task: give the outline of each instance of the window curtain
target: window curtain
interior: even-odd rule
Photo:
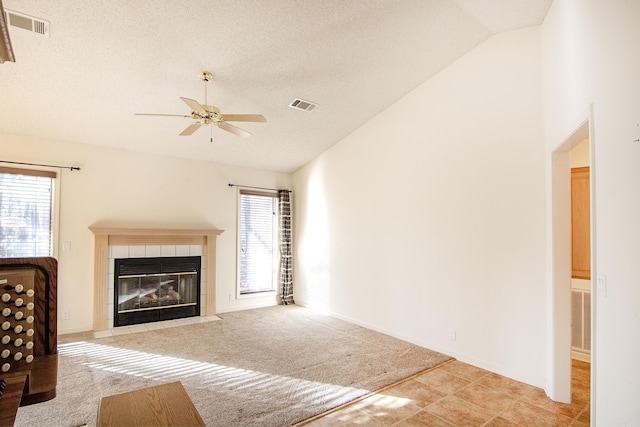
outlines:
[[[15,59],[10,39],[8,28],[8,24],[5,19],[4,9],[2,4],[2,0],[0,0],[0,63],[7,61],[15,62]]]
[[[293,293],[292,260],[292,241],[291,218],[290,190],[278,190],[279,204],[279,220],[280,224],[279,228],[280,246],[280,272],[279,283],[282,303],[285,305],[294,304]]]

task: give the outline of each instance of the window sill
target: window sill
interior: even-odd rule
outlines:
[[[242,294],[240,294],[236,297],[239,299],[247,299],[263,297],[271,297],[276,295],[276,290],[271,290],[273,291],[263,291],[248,293]]]

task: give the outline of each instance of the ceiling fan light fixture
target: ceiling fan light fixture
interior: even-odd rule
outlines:
[[[215,126],[226,131],[242,138],[247,138],[252,135],[251,133],[228,123],[228,121],[253,122],[266,122],[266,118],[259,114],[221,114],[220,109],[207,103],[207,83],[213,79],[213,73],[206,71],[200,72],[200,78],[204,83],[204,104],[190,98],[180,97],[181,100],[190,108],[191,112],[189,115],[163,114],[149,113],[134,113],[135,115],[152,116],[168,116],[190,118],[194,121],[178,135],[183,136],[187,136],[191,135],[199,128],[206,125]],[[212,136],[210,139],[213,142]]]

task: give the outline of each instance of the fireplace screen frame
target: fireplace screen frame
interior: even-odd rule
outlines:
[[[190,317],[200,316],[201,294],[201,256],[185,256],[177,257],[114,258],[114,327],[125,326]],[[151,285],[156,286],[155,300],[146,299],[148,305],[135,307],[122,307],[124,302],[119,302],[122,290],[121,280],[129,282],[122,284],[130,289],[133,281],[145,282],[144,289],[150,289]],[[187,301],[179,304],[179,298],[185,294],[183,286],[195,287]],[[167,285],[169,280],[177,281],[176,289],[170,291]]]

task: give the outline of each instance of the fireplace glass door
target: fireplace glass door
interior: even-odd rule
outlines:
[[[116,261],[114,326],[121,326],[187,317],[199,315],[200,295],[200,258],[186,257],[166,258],[122,259]]]
[[[197,272],[184,272],[182,273],[171,273],[125,276],[119,277],[118,290],[118,312],[121,313],[133,310],[153,309],[165,307],[196,305],[197,301]]]

